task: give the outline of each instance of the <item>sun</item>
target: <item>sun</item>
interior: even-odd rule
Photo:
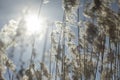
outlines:
[[[41,17],[37,18],[39,17],[37,15],[32,13],[33,14],[29,14],[25,15],[25,20],[26,24],[27,34],[31,35],[32,34],[41,33],[45,27],[46,26],[45,23],[45,18]]]

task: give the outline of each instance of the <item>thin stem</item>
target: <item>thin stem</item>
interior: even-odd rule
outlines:
[[[56,69],[55,80],[57,80],[58,70],[58,65],[57,67],[58,60],[56,58]]]

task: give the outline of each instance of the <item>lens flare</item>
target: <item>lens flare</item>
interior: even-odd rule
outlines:
[[[45,27],[46,26],[45,21],[46,23],[45,18],[42,17],[38,18],[39,17],[35,14],[29,14],[25,16],[26,27],[27,29],[27,34],[32,34],[41,33]]]

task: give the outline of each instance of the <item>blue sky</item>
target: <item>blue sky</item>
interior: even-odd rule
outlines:
[[[8,23],[10,21],[8,20],[15,19],[21,16],[22,12],[22,10],[26,8],[36,10],[37,13],[38,11],[38,10],[40,3],[41,0],[0,0],[0,27],[4,26],[3,25]],[[41,11],[41,15],[44,16],[53,21],[58,20],[62,20],[63,11],[61,5],[62,7],[61,0],[50,0],[50,2],[48,4],[44,5],[43,6]]]

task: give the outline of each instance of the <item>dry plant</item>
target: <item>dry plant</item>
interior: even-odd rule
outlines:
[[[51,31],[50,37],[50,41],[49,45],[50,45],[49,51],[47,51],[46,45],[48,44],[44,44],[44,50],[42,54],[37,54],[36,47],[35,48],[36,41],[36,37],[32,37],[32,39],[28,37],[26,37],[26,39],[24,34],[26,30],[25,31],[24,27],[19,27],[25,22],[22,22],[18,23],[12,20],[9,24],[4,26],[1,30],[0,35],[0,80],[5,80],[4,75],[6,71],[10,74],[8,76],[9,80],[120,80],[120,11],[119,13],[120,5],[120,0],[115,1],[113,0],[82,0],[84,1],[76,0],[62,0],[63,8],[64,12],[63,16],[63,20],[62,22],[58,21],[55,22],[55,29]],[[21,50],[20,63],[19,65],[20,69],[17,69],[11,60],[8,58],[6,53],[8,48],[9,48],[16,45],[21,46]],[[29,63],[25,68],[26,63],[23,59],[23,55],[25,52],[25,50],[22,50],[23,46],[26,47],[25,45],[27,45],[31,46],[31,57],[29,61],[28,60]],[[36,62],[37,56],[37,55],[41,55],[43,60],[40,60]],[[118,5],[117,10],[112,9],[111,5]],[[48,0],[45,0],[46,2],[47,4]],[[47,40],[45,40],[45,43],[47,43]],[[46,36],[49,34],[47,32]],[[47,56],[46,57],[46,52],[47,52]]]

